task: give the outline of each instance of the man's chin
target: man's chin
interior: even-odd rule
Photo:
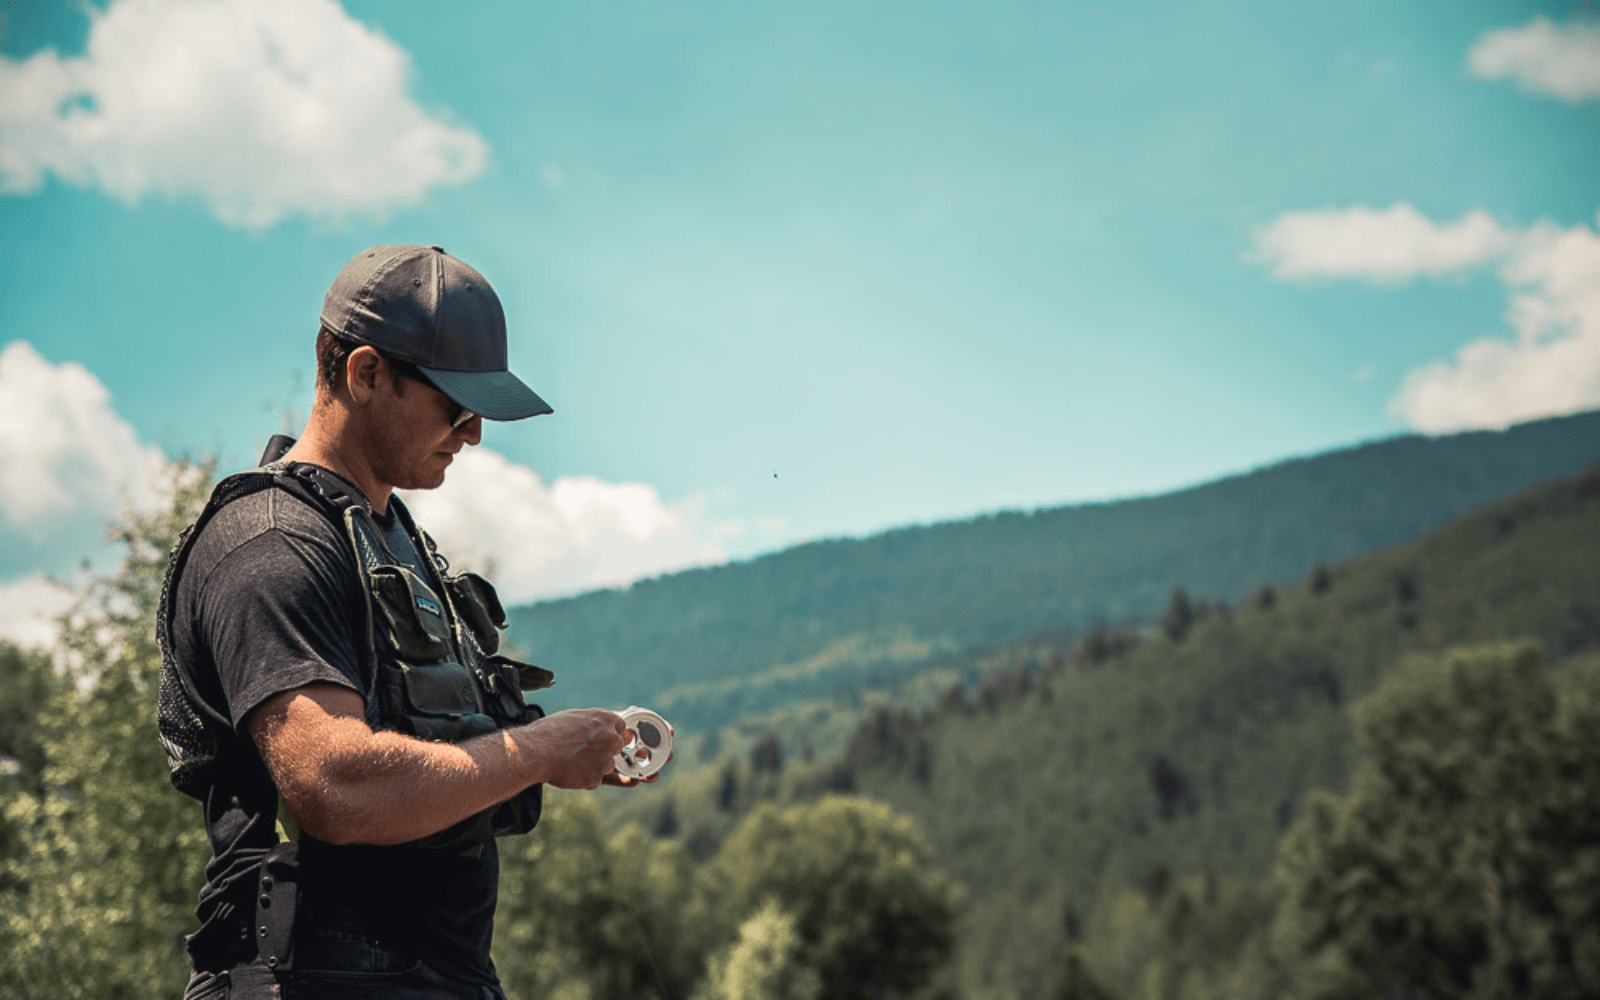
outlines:
[[[414,477],[405,484],[396,486],[398,489],[409,490],[428,490],[435,489],[441,486],[445,479],[445,470],[441,468],[436,471],[424,473]]]

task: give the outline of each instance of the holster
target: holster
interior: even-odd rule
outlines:
[[[269,850],[260,864],[255,926],[259,962],[276,973],[293,969],[293,930],[300,897],[298,843],[284,842]]]

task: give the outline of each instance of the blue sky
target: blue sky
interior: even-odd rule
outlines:
[[[309,409],[312,340],[323,293],[346,259],[375,242],[438,243],[485,273],[506,305],[512,367],[555,406],[555,415],[487,427],[481,453],[412,505],[466,561],[492,565],[512,600],[577,591],[683,565],[746,557],[799,542],[980,513],[1160,493],[1277,461],[1415,430],[1443,434],[1600,406],[1600,7],[1567,3],[514,3],[115,1],[108,6],[17,0],[0,39],[0,261],[8,280],[1,304],[0,585],[17,603],[38,576],[106,558],[97,526],[120,502],[155,503],[148,479],[162,456],[218,454],[226,469],[251,465],[265,438]]]

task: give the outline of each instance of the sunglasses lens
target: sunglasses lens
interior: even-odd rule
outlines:
[[[443,392],[425,373],[412,364],[392,359],[386,359],[400,374],[428,386],[436,391]],[[446,394],[451,413],[450,422],[452,429],[457,429],[474,418],[476,414],[457,403]]]

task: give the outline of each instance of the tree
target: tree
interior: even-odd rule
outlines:
[[[1085,925],[1069,912],[1063,941],[1052,963],[1044,995],[1048,1000],[1120,998],[1127,1000],[1253,1000],[1282,994],[1262,991],[1254,954],[1274,911],[1270,888],[1210,874],[1173,877],[1163,864],[1156,866],[1142,891],[1108,892],[1097,901]]]
[[[70,681],[51,692],[36,731],[43,762],[39,790],[7,795],[4,820],[21,836],[20,849],[4,862],[4,880],[16,885],[0,915],[0,986],[7,995],[70,998],[170,997],[180,993],[188,975],[182,935],[197,928],[192,914],[209,852],[197,804],[172,789],[154,718],[161,659],[152,628],[170,546],[205,503],[213,466],[178,464],[169,469],[171,505],[157,513],[133,515],[111,531],[128,553],[116,575],[94,581],[65,620],[59,653]]]
[[[1045,1000],[1115,1000],[1112,996],[1089,971],[1079,949],[1066,945],[1057,955],[1050,970],[1044,993]]]
[[[781,771],[783,766],[783,753],[781,744],[776,734],[769,731],[764,733],[751,752],[750,763],[752,774],[770,773],[775,774]]]
[[[800,943],[793,949],[793,960],[817,971],[822,995],[834,1000],[908,997],[927,985],[954,948],[962,894],[946,877],[925,867],[931,851],[908,820],[881,803],[830,795],[817,803],[782,809],[763,803],[741,821],[716,857],[699,872],[682,924],[698,935],[701,954],[720,952],[734,943],[741,927],[771,900],[793,919]]]
[[[16,871],[7,864],[17,861],[24,847],[21,832],[7,817],[5,802],[22,795],[37,797],[42,795],[44,770],[48,761],[42,739],[46,708],[66,687],[66,679],[55,672],[47,655],[0,641],[0,910],[9,909],[4,894],[18,888]]]
[[[4,777],[15,781],[37,795],[41,789],[40,782],[46,762],[46,752],[41,740],[42,708],[65,688],[65,679],[54,671],[48,655],[37,651],[21,649],[0,639],[0,760],[11,759]]]
[[[1162,620],[1162,626],[1165,633],[1171,641],[1178,642],[1183,640],[1197,616],[1196,610],[1191,604],[1183,587],[1175,587],[1169,605]]]
[[[705,982],[696,1000],[814,1000],[821,996],[821,982],[816,970],[799,959],[801,942],[794,917],[782,909],[775,900],[770,899],[740,926],[738,940],[712,959]]]
[[[1345,797],[1319,793],[1281,843],[1275,876],[1284,895],[1273,930],[1274,952],[1306,998],[1416,994],[1437,997],[1579,997],[1600,994],[1600,801],[1600,656],[1574,662],[1560,674],[1546,670],[1536,645],[1520,642],[1460,648],[1433,655],[1412,655],[1378,689],[1351,708],[1358,740],[1368,754]]]
[[[634,1000],[659,996],[678,1000],[689,995],[699,958],[683,951],[679,912],[689,887],[689,861],[684,847],[676,841],[656,841],[631,823],[612,835],[606,831],[600,808],[592,797],[547,790],[544,813],[536,830],[525,837],[501,839],[502,876],[493,955],[509,996]]]

